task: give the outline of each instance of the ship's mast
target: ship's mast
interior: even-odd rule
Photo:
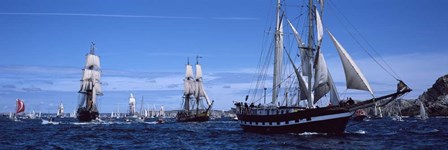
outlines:
[[[191,93],[186,94],[184,96],[184,101],[185,99],[184,104],[184,110],[188,112],[190,109],[190,101]],[[191,82],[188,82],[192,79],[189,77],[188,77],[184,80],[187,80],[184,82],[187,82],[188,84]],[[189,63],[189,59],[187,56],[187,68],[190,64]],[[190,88],[190,86],[192,85],[188,85],[188,88]]]
[[[283,42],[282,31],[283,33],[282,20],[282,16],[280,16],[281,6],[280,0],[277,0],[277,4],[276,23],[275,42],[274,59],[274,66],[273,83],[272,102],[272,104],[276,105],[276,103],[278,96],[278,92],[280,88],[282,65]]]
[[[313,5],[313,0],[309,0],[309,11],[308,15],[309,21],[308,40],[308,46],[306,51],[308,59],[309,60],[313,60],[313,33],[314,29],[313,22]],[[308,77],[308,92],[310,96],[308,98],[308,107],[310,108],[314,108],[312,96],[312,75],[312,67],[311,63],[307,62],[308,71],[309,70],[310,70],[310,74]]]
[[[196,109],[196,114],[199,114],[199,107],[200,97],[198,97],[200,96],[196,97],[196,106],[197,104]],[[199,58],[202,58],[198,56],[196,58],[197,62],[196,63],[198,66],[199,62]],[[198,80],[200,79],[195,79]],[[198,90],[197,92],[199,92]]]
[[[94,55],[95,47],[95,43],[93,42],[91,42],[90,54]]]

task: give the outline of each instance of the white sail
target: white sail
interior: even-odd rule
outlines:
[[[317,11],[317,7],[315,10],[316,18],[317,31],[318,35],[318,48],[320,47],[323,37],[324,32],[323,31],[323,27],[321,18],[319,12]]]
[[[187,95],[194,94],[195,90],[195,86],[194,82],[192,66],[189,64],[187,64],[186,67],[186,77],[184,81],[184,95]]]
[[[274,67],[273,82],[272,99],[272,103],[276,105],[276,103],[278,96],[278,92],[281,87],[281,80],[282,66],[283,60],[282,62],[283,54],[283,25],[282,20],[283,16],[280,16],[280,10],[281,12],[280,5],[280,0],[278,0],[277,11],[277,20],[276,24],[275,41],[274,61]]]
[[[58,107],[57,116],[62,116],[64,112],[64,108],[62,103],[60,103]]]
[[[97,99],[96,100],[97,94],[96,90],[94,87],[92,90],[92,107],[96,107],[96,103]]]
[[[303,77],[296,66],[295,65],[289,53],[286,51],[288,57],[290,61],[295,72],[297,78],[299,82],[299,92],[300,90],[299,100],[304,100],[309,98],[307,97],[311,97],[308,94],[307,89],[308,91],[308,86]]]
[[[131,92],[129,100],[129,112],[130,114],[134,114],[135,112],[135,106],[136,102],[135,98]]]
[[[194,92],[195,92],[195,95],[196,99],[201,99],[199,98],[203,97],[205,98],[208,105],[210,106],[211,104],[210,100],[209,100],[204,88],[203,83],[202,73],[202,69],[200,64],[196,64],[196,83],[195,81],[196,88]]]
[[[101,84],[98,82],[94,85],[96,92],[96,94],[99,95],[103,95],[102,88]]]
[[[165,116],[164,107],[162,106],[160,106],[159,117],[164,117]]]
[[[316,63],[315,68],[315,80],[313,88],[314,89],[318,88],[319,86],[326,85],[328,82],[328,69],[326,63],[326,62],[322,53],[318,50],[317,55]]]
[[[100,60],[99,56],[92,54],[88,54],[86,59],[86,63],[85,67],[88,68],[90,68],[92,66],[100,68]]]
[[[84,69],[83,72],[84,72],[83,74],[81,86],[81,92],[85,92],[88,89],[92,89],[94,86],[95,88],[98,96],[102,94],[102,90],[100,82],[101,74],[102,73],[98,70],[94,70]]]
[[[195,86],[196,88],[194,80],[190,78],[191,79],[185,79],[184,82],[184,95],[190,95],[195,93]]]
[[[342,61],[346,79],[346,85],[348,89],[355,89],[369,91],[373,96],[373,93],[369,84],[360,70],[351,57],[347,52],[342,46],[328,30],[328,32],[337,50],[341,60]]]
[[[314,94],[314,103],[315,103],[322,97],[330,91],[330,86],[328,82],[329,77],[328,74],[328,69],[323,54],[318,49],[316,56],[317,54],[317,56],[315,64],[315,78],[314,76],[315,81],[313,86]]]
[[[427,114],[426,113],[424,105],[422,101],[420,101],[420,115],[421,119],[423,119],[424,120],[428,118]]]
[[[202,78],[202,69],[200,64],[196,64],[196,79],[198,79]]]
[[[205,91],[204,87],[202,83],[202,80],[197,80],[196,83],[197,87],[195,95],[196,98],[199,99],[202,97],[204,97],[205,98],[208,105],[211,105],[211,103],[208,97],[208,96]]]
[[[187,64],[186,67],[186,76],[184,77],[189,78],[193,78],[193,70],[191,65],[189,64]]]
[[[339,95],[336,87],[330,72],[328,70],[328,75],[329,79],[328,77],[329,82],[328,82],[330,86],[330,103],[334,106],[340,105],[339,104]]]
[[[304,48],[303,50],[304,45],[300,37],[300,36],[295,28],[289,20],[287,20],[290,27],[294,34],[297,44],[298,42],[300,55],[301,59],[302,73],[304,76],[310,76],[311,74],[310,67],[308,67],[310,62],[306,52]]]

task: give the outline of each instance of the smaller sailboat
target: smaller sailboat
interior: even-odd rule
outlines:
[[[135,111],[136,102],[135,98],[131,92],[129,99],[129,112],[127,116],[129,118],[137,118]]]
[[[210,101],[210,100],[205,91],[203,83],[202,68],[198,60],[201,57],[197,56],[196,71],[196,78],[193,77],[193,67],[189,64],[189,60],[187,61],[186,70],[186,75],[184,81],[183,107],[183,109],[179,111],[176,116],[176,120],[179,122],[197,122],[208,121],[210,118],[210,111],[214,101]],[[206,107],[199,108],[202,106],[206,106]],[[206,103],[204,105],[204,100]]]
[[[161,106],[159,112],[159,114],[157,122],[159,124],[161,124],[165,122],[164,119],[165,113],[164,108],[165,107]]]
[[[428,119],[428,116],[425,109],[424,105],[422,101],[420,101],[420,118],[421,120],[425,120]]]
[[[58,106],[57,114],[56,117],[58,117],[63,118],[64,116],[64,108],[62,103],[61,102]]]
[[[16,114],[18,114],[25,111],[25,105],[23,101],[24,100],[17,99],[16,101],[17,105],[16,110]]]
[[[10,113],[9,118],[14,121],[18,121],[18,120],[17,116],[21,113],[25,111],[25,105],[23,101],[24,100],[16,99],[16,112],[14,114]]]

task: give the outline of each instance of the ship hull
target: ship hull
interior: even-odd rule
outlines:
[[[93,120],[96,120],[98,118],[99,114],[98,112],[91,111],[80,108],[81,109],[78,109],[77,115],[77,119],[81,122],[89,122]]]
[[[262,109],[252,110],[249,112],[237,114],[240,125],[244,131],[250,132],[263,133],[301,133],[306,132],[329,133],[340,134],[344,133],[347,124],[350,118],[354,114],[346,109],[323,108],[315,109],[305,109],[285,108],[280,109]]]
[[[186,114],[178,113],[177,117],[176,118],[177,122],[202,122],[209,121],[210,119],[210,115],[209,117],[208,113],[204,112],[205,113],[196,114],[198,115],[190,114]]]

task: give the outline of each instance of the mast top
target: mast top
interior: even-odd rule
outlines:
[[[196,60],[197,60],[196,64],[199,64],[199,58],[202,58],[202,56],[196,56]]]
[[[95,43],[93,42],[91,42],[90,53],[90,54],[94,54],[95,48]]]

